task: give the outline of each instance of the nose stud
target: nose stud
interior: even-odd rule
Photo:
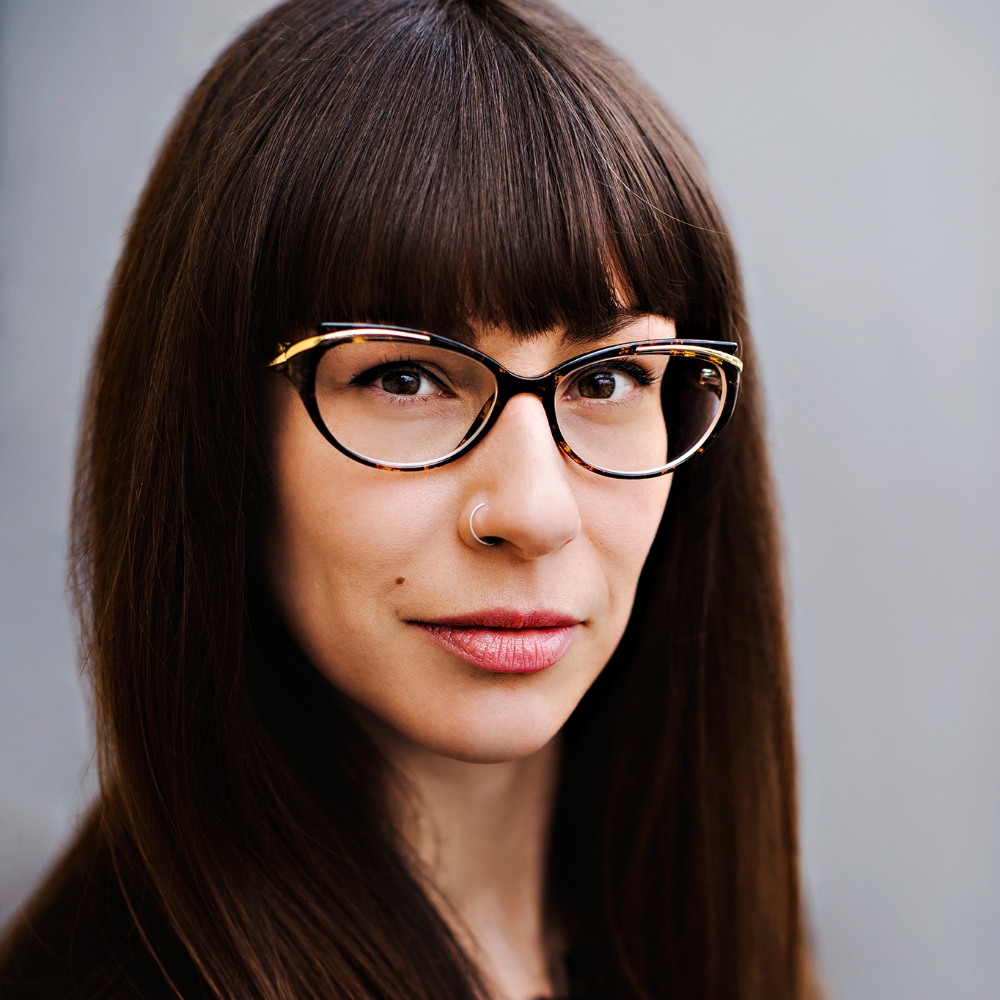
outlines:
[[[473,523],[474,516],[478,510],[487,505],[486,502],[480,502],[472,511],[469,518],[469,528],[473,538],[482,545],[489,547],[498,544],[499,540],[495,538],[491,540],[487,540],[479,536],[475,530]]]

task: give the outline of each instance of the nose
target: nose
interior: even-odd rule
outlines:
[[[510,399],[499,419],[487,436],[467,458],[474,485],[460,519],[459,530],[464,540],[477,551],[483,548],[473,534],[503,543],[497,547],[526,560],[533,560],[558,551],[575,538],[581,530],[581,519],[569,475],[573,472],[553,439],[542,400],[524,393]]]

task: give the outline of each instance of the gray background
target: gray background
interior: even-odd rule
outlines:
[[[994,0],[841,0],[837,4],[762,0],[569,0],[564,4],[636,65],[689,129],[708,160],[743,257],[768,394],[773,446],[785,515],[797,685],[804,862],[810,917],[832,1000],[1000,997],[1000,670],[993,625],[999,609],[1000,427],[1000,7]],[[225,0],[0,0],[0,916],[11,913],[67,834],[91,789],[89,719],[74,662],[73,632],[63,595],[65,532],[71,459],[83,372],[123,225],[172,112],[221,44],[266,3]]]

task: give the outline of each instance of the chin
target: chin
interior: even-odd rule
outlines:
[[[465,701],[435,715],[422,714],[398,720],[394,727],[409,741],[428,751],[448,758],[471,763],[503,763],[527,757],[544,747],[557,735],[574,706],[552,705],[547,699],[518,696],[504,698],[494,693],[472,705]]]

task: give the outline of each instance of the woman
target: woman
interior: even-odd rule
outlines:
[[[111,290],[90,384],[75,490],[73,563],[97,718],[102,795],[69,852],[7,935],[0,964],[5,997],[460,998],[607,997],[794,998],[806,991],[797,865],[793,751],[776,537],[753,362],[732,248],[691,145],[651,95],[587,33],[540,0],[292,0],[256,23],[222,55],[181,111],[140,201]]]

